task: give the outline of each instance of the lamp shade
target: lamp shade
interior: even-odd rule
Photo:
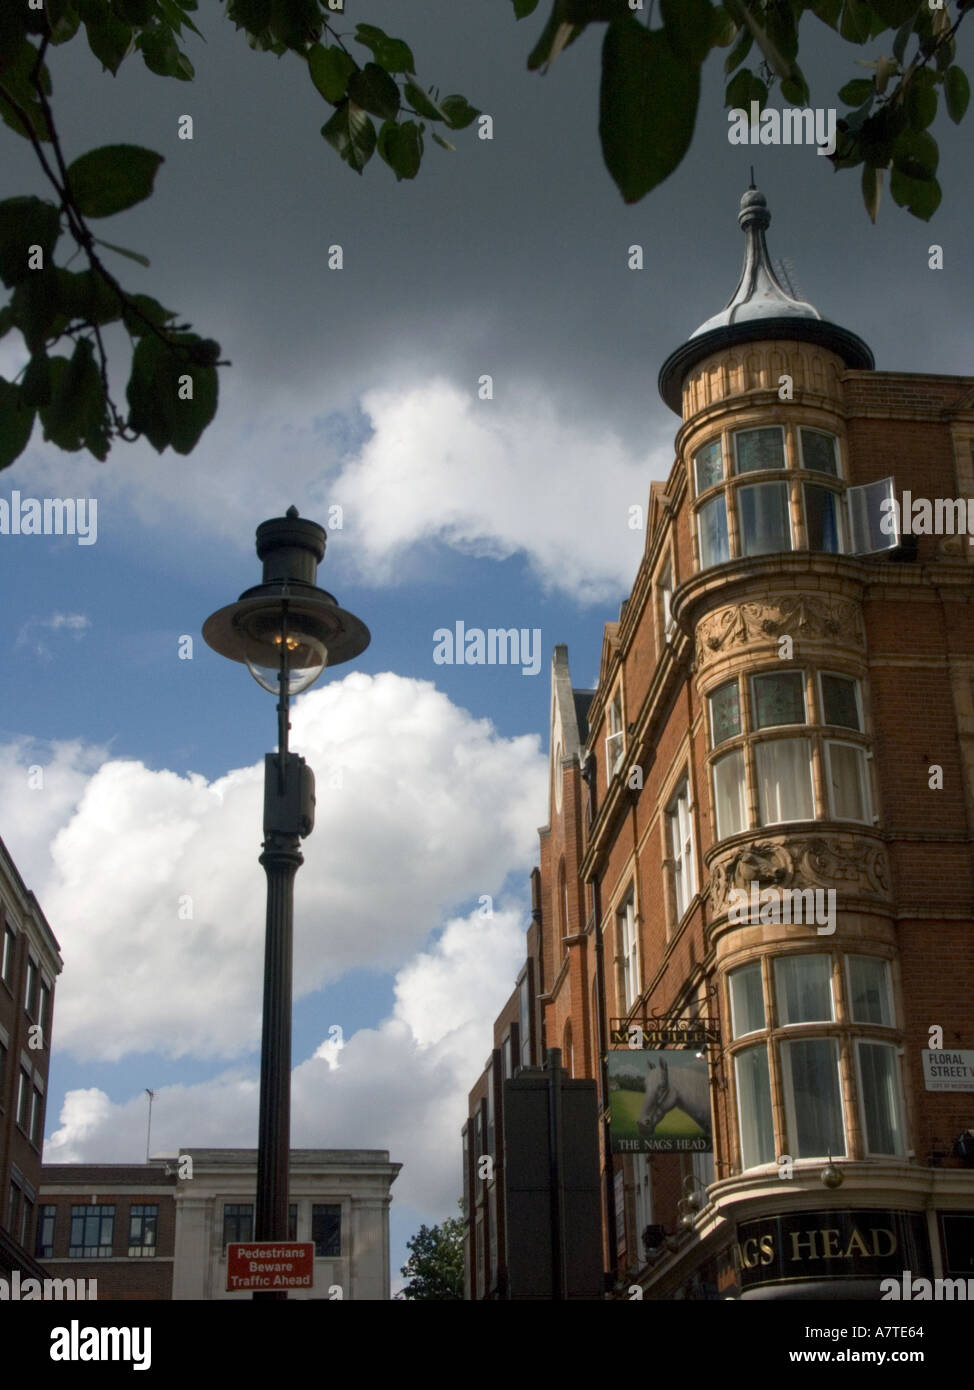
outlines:
[[[346,662],[364,651],[371,641],[369,630],[357,617],[339,607],[335,597],[314,584],[317,565],[324,553],[325,535],[320,525],[301,518],[293,507],[286,516],[262,523],[257,532],[257,550],[264,564],[264,582],[244,592],[237,601],[213,613],[203,625],[202,635],[209,646],[225,657],[245,664],[259,684],[274,695],[280,693],[283,673],[285,694],[295,694],[309,687],[325,668]]]

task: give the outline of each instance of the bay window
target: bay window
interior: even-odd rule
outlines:
[[[716,839],[721,840],[748,829],[748,805],[757,802],[757,825],[768,826],[818,819],[871,823],[873,815],[859,681],[853,677],[825,671],[814,674],[804,670],[778,669],[750,675],[748,703],[742,702],[739,676],[706,692]]]
[[[727,979],[731,1047],[736,1094],[741,1170],[772,1163],[779,1152],[804,1159],[849,1156],[843,1094],[860,1119],[855,1158],[904,1155],[907,1143],[889,964],[883,957],[852,954],[844,957],[848,991],[840,1003],[832,988],[839,959],[830,951],[780,953],[771,957],[766,984],[761,959],[753,959],[729,972]],[[854,1024],[871,1025],[874,1031],[851,1029]]]

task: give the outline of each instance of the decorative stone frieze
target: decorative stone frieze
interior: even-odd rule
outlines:
[[[860,605],[854,601],[825,594],[794,593],[760,601],[750,600],[718,609],[706,614],[697,625],[694,670],[698,671],[734,649],[773,642],[785,633],[795,639],[818,640],[860,651],[864,650],[864,635]]]
[[[890,894],[888,861],[884,847],[867,833],[773,834],[745,845],[737,844],[718,854],[710,864],[710,876],[707,891],[711,917],[724,913],[732,888],[747,891],[754,880],[762,887],[791,888],[819,887],[854,896],[865,895],[888,899]]]

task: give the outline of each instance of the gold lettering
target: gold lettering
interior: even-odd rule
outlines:
[[[761,1257],[760,1264],[766,1265],[772,1262],[774,1257],[774,1243],[772,1234],[768,1233],[761,1236],[759,1240],[759,1247],[761,1251]]]
[[[897,1248],[897,1239],[893,1231],[888,1228],[871,1228],[871,1233],[873,1244],[873,1255],[879,1257],[886,1257],[893,1254]],[[884,1235],[888,1238],[889,1246],[885,1251],[880,1249],[879,1237]]]
[[[758,1262],[757,1247],[757,1240],[752,1237],[745,1240],[741,1246],[741,1251],[743,1263],[745,1267],[750,1268],[754,1267]],[[751,1247],[750,1253],[748,1247]]]
[[[823,1250],[823,1258],[828,1259],[832,1259],[840,1254],[838,1247],[839,1231],[837,1228],[828,1228],[821,1231]]]
[[[815,1251],[815,1238],[818,1233],[814,1230],[804,1232],[805,1238],[804,1243],[801,1232],[794,1232],[790,1233],[792,1248],[792,1253],[791,1257],[792,1261],[801,1260],[804,1258],[799,1252],[799,1244],[808,1243],[809,1251],[807,1258],[817,1258]]]
[[[851,1258],[855,1247],[856,1252],[864,1256],[868,1256],[868,1248],[862,1236],[856,1227],[853,1228],[845,1254],[844,1258]]]

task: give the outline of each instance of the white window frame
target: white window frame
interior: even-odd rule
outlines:
[[[795,725],[790,727],[807,731],[792,737],[773,739],[757,739],[753,741],[755,775],[757,783],[759,818],[761,827],[801,823],[815,819],[814,778],[812,768],[812,740],[807,733],[808,725]],[[773,818],[767,815],[763,804],[761,775],[759,766],[760,748],[786,742],[804,742],[809,749],[807,763],[809,800],[810,808],[807,816],[801,816],[785,818]]]
[[[790,1048],[796,1044],[827,1042],[832,1050],[837,1085],[838,1111],[843,1147],[841,1153],[832,1150],[832,1157],[846,1157],[848,1153],[848,1137],[844,1112],[841,1069],[841,1049],[839,1039],[835,1034],[818,1034],[779,1040],[780,1067],[779,1072],[781,1093],[784,1106],[786,1129],[793,1156],[805,1158],[825,1158],[828,1154],[797,1154],[798,1119],[795,1101]]]
[[[784,474],[788,472],[787,463],[787,452],[784,426],[778,425],[762,425],[758,424],[739,429],[734,431],[732,437],[732,451],[733,477],[746,477],[751,474],[764,473]],[[776,430],[781,441],[781,453],[782,461],[780,467],[763,468],[759,469],[741,470],[738,463],[738,439],[741,435],[760,432],[770,432]]]
[[[726,487],[711,496],[696,509],[697,538],[700,572],[721,564],[728,563],[735,558],[731,549],[728,510],[728,492]],[[704,555],[704,542],[703,513],[718,502],[724,507],[724,536],[726,544],[726,555],[721,559],[707,559]]]
[[[797,451],[799,462],[799,468],[815,476],[826,478],[833,478],[837,481],[843,481],[845,476],[843,471],[842,452],[839,446],[839,436],[813,425],[799,424],[795,426]],[[805,462],[803,436],[804,432],[822,435],[832,440],[834,456],[837,470],[835,474],[830,474],[821,470],[812,468]]]
[[[858,1037],[853,1039],[858,1095],[858,1111],[865,1152],[869,1157],[904,1157],[907,1149],[902,1074],[897,1044],[886,1039]],[[870,1149],[860,1050],[862,1045],[883,1047],[892,1054],[893,1068],[893,1097],[896,1127],[900,1138],[900,1148],[893,1152]]]
[[[819,708],[819,726],[823,728],[834,728],[847,730],[848,733],[864,733],[864,715],[861,683],[860,679],[845,672],[819,668],[817,673]],[[850,682],[854,685],[857,711],[859,723],[858,729],[854,730],[845,725],[829,724],[826,718],[824,689],[822,683],[822,676],[829,676]]]
[[[669,643],[675,630],[676,625],[672,613],[672,597],[674,589],[672,556],[666,560],[657,583],[660,596],[660,605],[662,620],[663,643]]]
[[[874,819],[869,770],[869,760],[863,745],[848,739],[836,738],[825,738],[824,741],[826,765],[826,784],[829,819],[842,821],[851,824],[872,824]],[[859,818],[839,815],[833,803],[833,785],[831,751],[835,744],[851,748],[856,752],[863,806],[863,817]]]
[[[889,1028],[896,1028],[896,1015],[892,987],[890,961],[885,957],[863,952],[845,952],[845,979],[847,991],[847,1012],[849,1020],[852,1024]],[[854,1015],[854,984],[852,976],[852,962],[857,959],[864,959],[884,965],[885,999],[889,1022],[879,1022],[858,1018]]]
[[[808,727],[807,676],[805,670],[788,667],[783,670],[767,670],[755,672],[750,676],[751,716],[751,733],[758,737],[773,729],[796,729]],[[799,676],[802,696],[802,719],[784,724],[758,725],[757,720],[758,701],[755,683],[762,679],[778,679],[787,676]]]
[[[765,477],[756,482],[743,484],[734,489],[736,495],[738,555],[738,559],[759,558],[768,555],[792,553],[795,549],[792,517],[791,516],[791,497],[790,482],[786,475],[779,477]],[[774,487],[784,489],[786,503],[784,512],[788,543],[787,547],[776,546],[769,550],[746,550],[746,535],[743,515],[742,500],[745,491]],[[778,470],[781,474],[785,474],[785,469]]]
[[[606,719],[609,732],[605,739],[606,769],[607,782],[611,782],[614,775],[624,761],[625,753],[625,732],[623,728],[621,690],[617,690],[607,708]]]
[[[810,552],[816,554],[848,554],[850,549],[850,533],[844,492],[841,485],[830,486],[824,483],[818,483],[815,479],[819,478],[826,479],[833,478],[830,474],[813,472],[811,477],[802,477],[801,482],[801,492],[802,512],[805,528],[805,543]],[[830,492],[836,499],[836,510],[838,549],[834,552],[812,549],[810,541],[808,510],[806,502],[806,491],[807,487],[818,487],[823,491]]]
[[[677,923],[683,920],[696,894],[696,870],[694,848],[692,806],[690,795],[689,775],[685,773],[665,810],[668,854],[672,861],[675,914]]]
[[[634,893],[630,892],[616,911],[616,918],[618,934],[618,957],[624,1010],[627,1014],[641,995],[639,946]]]
[[[768,1028],[768,1011],[764,993],[763,973],[760,960],[745,963],[728,972],[727,979],[728,996],[731,1024],[731,1041],[736,1042],[743,1038],[766,1032]],[[758,1028],[738,1032],[737,1010],[735,1003],[734,977],[756,968],[761,987],[762,1020]]]
[[[747,759],[744,745],[739,745],[722,753],[711,761],[712,794],[713,798],[716,840],[720,841],[749,830],[749,813],[747,793]],[[732,758],[738,758],[740,765],[740,777],[737,784],[739,789],[739,805],[742,811],[741,824],[735,829],[723,827],[720,822],[720,800],[717,794],[716,783],[716,770],[719,763]]]

